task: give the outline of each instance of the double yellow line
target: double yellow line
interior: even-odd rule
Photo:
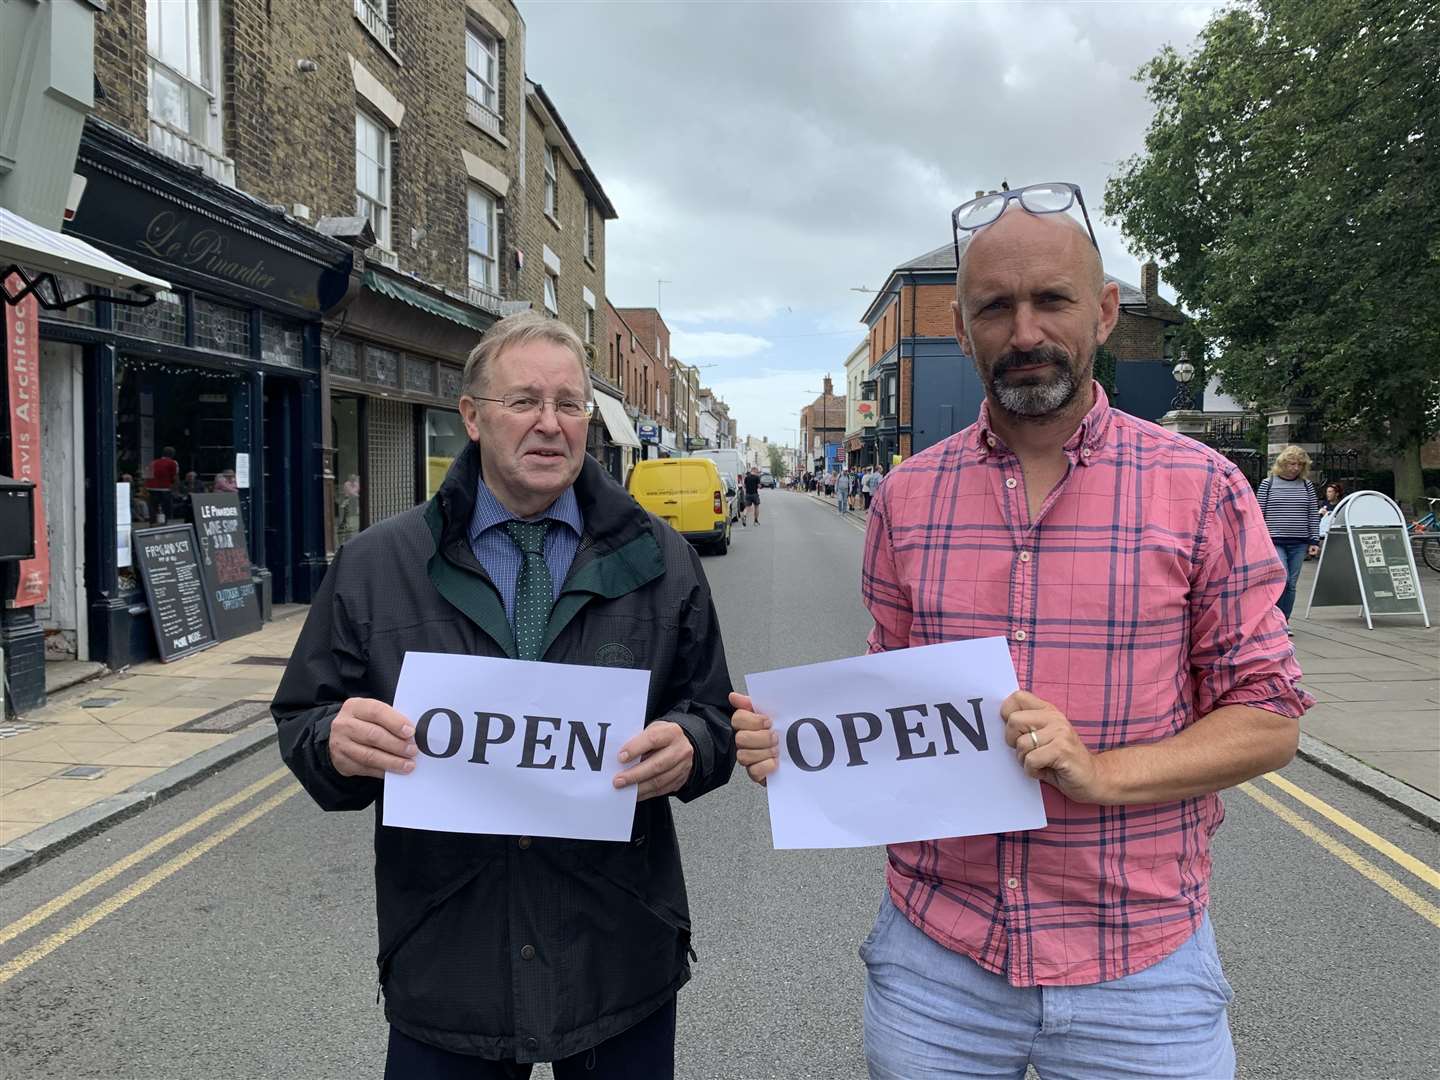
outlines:
[[[197,842],[6,963],[0,966],[0,986],[110,915],[300,792],[296,783],[249,810],[202,841]],[[198,815],[193,819],[155,839],[0,930],[0,947],[30,930],[163,849],[180,840],[291,775],[284,766]]]
[[[1270,811],[1328,852],[1374,883],[1436,927],[1440,929],[1440,908],[1373,862],[1333,837],[1290,807],[1251,782],[1239,784],[1239,790]],[[1342,829],[1431,888],[1440,891],[1440,872],[1386,840],[1337,809],[1278,774],[1264,774],[1262,779]]]

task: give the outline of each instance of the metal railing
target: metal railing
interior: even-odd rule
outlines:
[[[470,123],[484,131],[497,137],[501,136],[503,119],[499,113],[473,98],[467,96],[466,101],[467,118]],[[356,0],[357,5],[364,0]]]
[[[393,47],[393,32],[382,13],[365,0],[353,0],[355,17],[360,20],[367,30],[383,43],[387,47]]]
[[[169,157],[185,164],[198,167],[208,176],[230,187],[235,187],[234,162],[205,145],[194,140],[189,134],[163,124],[152,117],[149,121],[149,145]]]
[[[503,308],[504,298],[497,292],[487,287],[470,283],[467,289],[467,298],[470,303],[484,310],[497,315],[503,315]]]

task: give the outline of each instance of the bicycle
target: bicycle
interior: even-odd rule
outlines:
[[[1440,572],[1440,519],[1437,519],[1436,505],[1440,503],[1440,498],[1426,498],[1430,508],[1428,513],[1410,523],[1408,530],[1412,544],[1418,548],[1422,561],[1434,571]]]

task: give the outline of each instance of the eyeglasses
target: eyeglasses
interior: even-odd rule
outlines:
[[[1015,190],[997,192],[981,196],[962,204],[951,212],[957,268],[959,263],[959,243],[962,232],[972,232],[993,223],[1001,217],[1011,199],[1019,200],[1021,208],[1034,215],[1066,212],[1078,201],[1091,242],[1098,249],[1098,244],[1089,219],[1082,192],[1078,185],[1066,182],[1053,182],[1026,186]]]
[[[538,415],[543,412],[544,406],[548,404],[553,406],[557,415],[569,419],[590,418],[595,410],[595,403],[590,400],[570,398],[542,398],[533,394],[521,393],[512,393],[499,398],[470,395],[474,400],[500,404],[506,411],[518,417]]]

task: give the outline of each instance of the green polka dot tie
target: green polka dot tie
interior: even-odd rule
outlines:
[[[518,658],[525,660],[536,660],[540,658],[554,596],[552,578],[544,556],[544,539],[552,520],[544,519],[534,522],[514,520],[506,522],[504,528],[523,555],[523,564],[518,578],[514,600],[512,620]]]

